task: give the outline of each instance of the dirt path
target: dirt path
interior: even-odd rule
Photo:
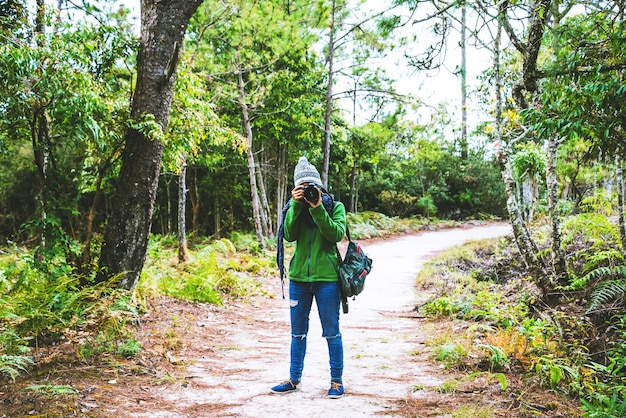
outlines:
[[[275,298],[258,298],[248,304],[212,309],[190,306],[171,313],[169,326],[184,330],[185,338],[175,356],[166,353],[170,363],[181,365],[177,370],[185,376],[168,376],[177,383],[137,389],[114,381],[109,387],[110,393],[116,400],[107,407],[91,409],[118,417],[344,417],[399,416],[395,410],[396,401],[433,395],[432,389],[445,382],[440,370],[420,352],[427,337],[420,332],[420,322],[413,309],[419,298],[414,289],[415,276],[425,261],[438,251],[460,244],[464,241],[502,236],[511,232],[508,225],[487,226],[427,232],[383,241],[364,243],[365,249],[374,261],[365,291],[356,300],[350,301],[350,312],[341,319],[345,355],[344,376],[346,394],[342,399],[334,400],[324,397],[329,385],[327,350],[315,309],[311,315],[311,326],[301,391],[286,395],[271,394],[268,388],[288,377],[290,336],[287,300],[282,300],[278,280],[266,283],[267,289]],[[156,321],[151,325],[162,329],[152,329],[148,316],[144,331],[146,336],[164,332],[163,324]],[[102,397],[93,395],[91,399],[85,399],[83,404],[100,404]],[[152,347],[152,352],[164,351],[163,347]],[[415,391],[418,386],[424,390]]]

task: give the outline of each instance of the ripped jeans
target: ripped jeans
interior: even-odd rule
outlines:
[[[307,342],[307,334],[309,330],[309,315],[311,310],[313,298],[315,299],[322,327],[322,337],[326,339],[328,345],[331,382],[342,383],[343,363],[343,350],[342,339],[339,327],[339,320],[341,297],[339,286],[337,282],[314,282],[306,283],[290,281],[289,288],[291,331],[291,351],[290,380],[295,383],[301,381]]]

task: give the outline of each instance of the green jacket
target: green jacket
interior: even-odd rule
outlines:
[[[336,247],[336,243],[342,240],[346,231],[346,214],[344,205],[340,202],[335,202],[332,217],[328,213],[322,204],[312,209],[306,202],[292,200],[284,221],[284,237],[286,241],[295,242],[295,250],[289,266],[289,279],[294,281],[305,282],[319,281],[330,282],[338,280]],[[316,225],[312,226],[307,222],[304,210],[308,210]]]

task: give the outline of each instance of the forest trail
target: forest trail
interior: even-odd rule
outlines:
[[[423,331],[423,322],[414,309],[421,299],[415,290],[416,273],[437,252],[471,240],[499,237],[512,233],[509,224],[485,225],[417,233],[388,240],[362,241],[365,251],[373,260],[373,268],[363,293],[350,302],[350,313],[340,316],[345,355],[344,378],[346,393],[342,399],[326,399],[329,377],[326,342],[322,337],[316,310],[311,312],[311,324],[301,390],[287,395],[271,394],[269,388],[288,377],[290,335],[287,299],[281,297],[280,281],[268,279],[263,286],[273,298],[257,297],[249,302],[219,308],[196,304],[176,307],[154,304],[155,315],[168,316],[168,324],[147,314],[142,329],[147,350],[155,354],[165,349],[161,346],[149,344],[150,336],[162,335],[167,327],[174,327],[183,332],[176,355],[165,353],[172,365],[180,365],[168,377],[178,383],[138,387],[120,378],[83,401],[95,416],[138,417],[346,417],[399,416],[397,405],[408,399],[421,398],[432,409],[419,416],[445,416],[446,395],[434,390],[446,381],[443,372],[425,353],[425,343],[437,330]],[[449,398],[451,408],[456,400]]]

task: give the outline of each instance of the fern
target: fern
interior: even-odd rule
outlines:
[[[565,290],[579,290],[583,289],[591,282],[597,279],[612,279],[616,277],[626,277],[626,265],[619,265],[610,267],[606,266],[596,268],[591,271],[584,276],[573,281]]]
[[[9,377],[14,381],[22,372],[26,372],[29,366],[34,363],[33,358],[26,356],[0,355],[0,375],[5,375]]]
[[[39,385],[31,385],[25,388],[27,390],[42,394],[50,397],[62,395],[67,395],[76,394],[78,391],[71,386],[67,385],[53,385],[41,384]]]
[[[589,308],[587,310],[587,314],[603,306],[619,297],[625,298],[626,294],[626,279],[622,278],[620,279],[613,279],[604,281],[598,284],[594,289],[591,296]],[[625,270],[626,266],[620,266]]]

